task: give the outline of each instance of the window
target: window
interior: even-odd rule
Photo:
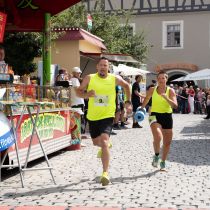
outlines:
[[[165,49],[183,49],[183,21],[164,21],[163,24],[163,33],[162,48]]]

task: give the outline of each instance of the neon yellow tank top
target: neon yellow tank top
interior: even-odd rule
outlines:
[[[151,112],[164,113],[172,113],[172,109],[168,102],[160,95],[158,94],[157,90],[157,86],[156,86],[153,93],[152,98],[152,103]],[[169,96],[169,92],[170,88],[168,86],[166,90],[166,95]]]
[[[93,90],[97,93],[95,97],[90,97],[88,102],[88,106],[87,119],[94,121],[103,119],[113,117],[115,116],[116,106],[116,92],[115,88],[116,84],[116,79],[114,75],[110,74],[105,78],[100,78],[97,73],[95,74],[91,74],[90,77],[90,81],[88,86],[87,91]]]

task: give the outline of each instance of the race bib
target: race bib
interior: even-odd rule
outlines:
[[[156,116],[155,115],[151,115],[150,117],[149,115],[149,124],[151,125],[153,123],[157,122]]]
[[[98,95],[94,97],[94,105],[97,106],[108,106],[109,97],[105,95]]]

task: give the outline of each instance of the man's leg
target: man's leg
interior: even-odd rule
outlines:
[[[93,139],[93,143],[96,147],[97,146],[101,147],[102,151],[102,157],[101,157],[103,168],[103,172],[108,172],[109,162],[110,158],[109,147],[109,135],[105,133],[102,134],[96,138]]]
[[[93,140],[94,145],[101,147],[102,152],[101,157],[103,167],[103,171],[102,175],[100,179],[100,181],[102,184],[102,186],[104,186],[108,185],[110,181],[108,173],[109,163],[110,158],[109,147],[109,135],[105,133],[102,133],[100,136],[94,139]]]
[[[119,125],[120,115],[120,110],[117,110],[115,114],[114,122],[113,125],[113,129],[116,130],[120,130],[121,129]]]

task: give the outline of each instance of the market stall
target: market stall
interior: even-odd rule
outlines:
[[[3,90],[1,95],[0,102],[1,105],[0,118],[3,124],[0,135],[0,168],[10,168],[19,167],[20,177],[23,188],[24,184],[23,174],[29,170],[49,170],[53,181],[56,184],[52,171],[52,167],[48,159],[48,154],[55,152],[64,148],[68,148],[68,150],[80,148],[80,143],[81,139],[80,134],[80,110],[71,109],[70,104],[70,94],[71,90],[70,88],[43,86],[44,87],[19,84],[16,85],[7,83],[7,84],[1,86],[0,90]],[[47,167],[37,168],[35,167],[31,168],[27,168],[28,162],[39,158],[44,157],[47,164]]]
[[[71,87],[65,88],[60,86],[56,87],[19,84],[2,84],[0,89],[7,89],[0,99],[0,104],[2,104],[2,111],[9,119],[13,118],[16,129],[17,143],[19,150],[20,163],[24,166],[27,155],[28,148],[30,144],[32,136],[33,135],[33,139],[28,160],[31,161],[44,156],[43,152],[40,150],[39,139],[41,140],[47,154],[49,154],[67,147],[78,148],[80,147],[80,110],[72,109],[70,105],[71,91]],[[7,162],[15,167],[18,165],[16,153],[14,145],[7,148]],[[36,124],[38,135],[32,133],[33,123],[31,119],[30,114],[27,110],[29,106],[33,119],[37,115],[37,110],[40,106]],[[8,110],[8,105],[12,102],[12,117]]]
[[[42,106],[38,117],[37,128],[41,139],[46,148],[47,155],[48,154],[71,145],[78,145],[73,148],[79,148],[80,136],[80,121],[79,123],[80,115],[77,111],[70,108],[69,93],[70,88],[56,87],[53,90],[53,87],[31,85],[17,84],[16,85],[12,84],[13,79],[12,75],[7,73],[5,67],[0,70],[0,88],[6,88],[6,92],[0,98],[1,101],[5,102],[17,102],[20,106],[13,106],[13,114],[14,122],[20,121],[20,127],[16,130],[17,136],[17,142],[19,149],[21,165],[24,158],[26,150],[29,144],[31,124],[29,113],[25,112],[21,120],[20,115],[22,107],[19,103],[23,102],[32,102],[30,103],[49,101],[53,103],[55,107]],[[22,32],[42,31],[45,29],[43,36],[47,35],[49,23],[49,19],[50,15],[54,15],[71,6],[81,1],[79,0],[64,0],[54,1],[52,5],[50,0],[44,1],[34,0],[29,2],[16,0],[12,1],[3,0],[0,4],[1,20],[5,20],[0,22],[1,28],[11,32]],[[33,160],[42,156],[37,149],[37,139],[35,134],[29,161]],[[8,148],[8,155],[6,159],[8,162],[15,166],[17,165],[14,146]],[[2,110],[6,116],[10,117],[7,112],[8,107],[8,103],[1,103]],[[49,47],[43,47],[44,53],[49,55],[43,57],[44,62],[49,63],[45,60],[50,57]],[[4,34],[4,30],[1,30],[1,43],[3,40]],[[35,106],[32,111],[32,114],[35,115],[37,107]],[[44,71],[48,71],[49,70],[48,66],[45,66]],[[49,75],[45,72],[42,72],[43,75]]]

